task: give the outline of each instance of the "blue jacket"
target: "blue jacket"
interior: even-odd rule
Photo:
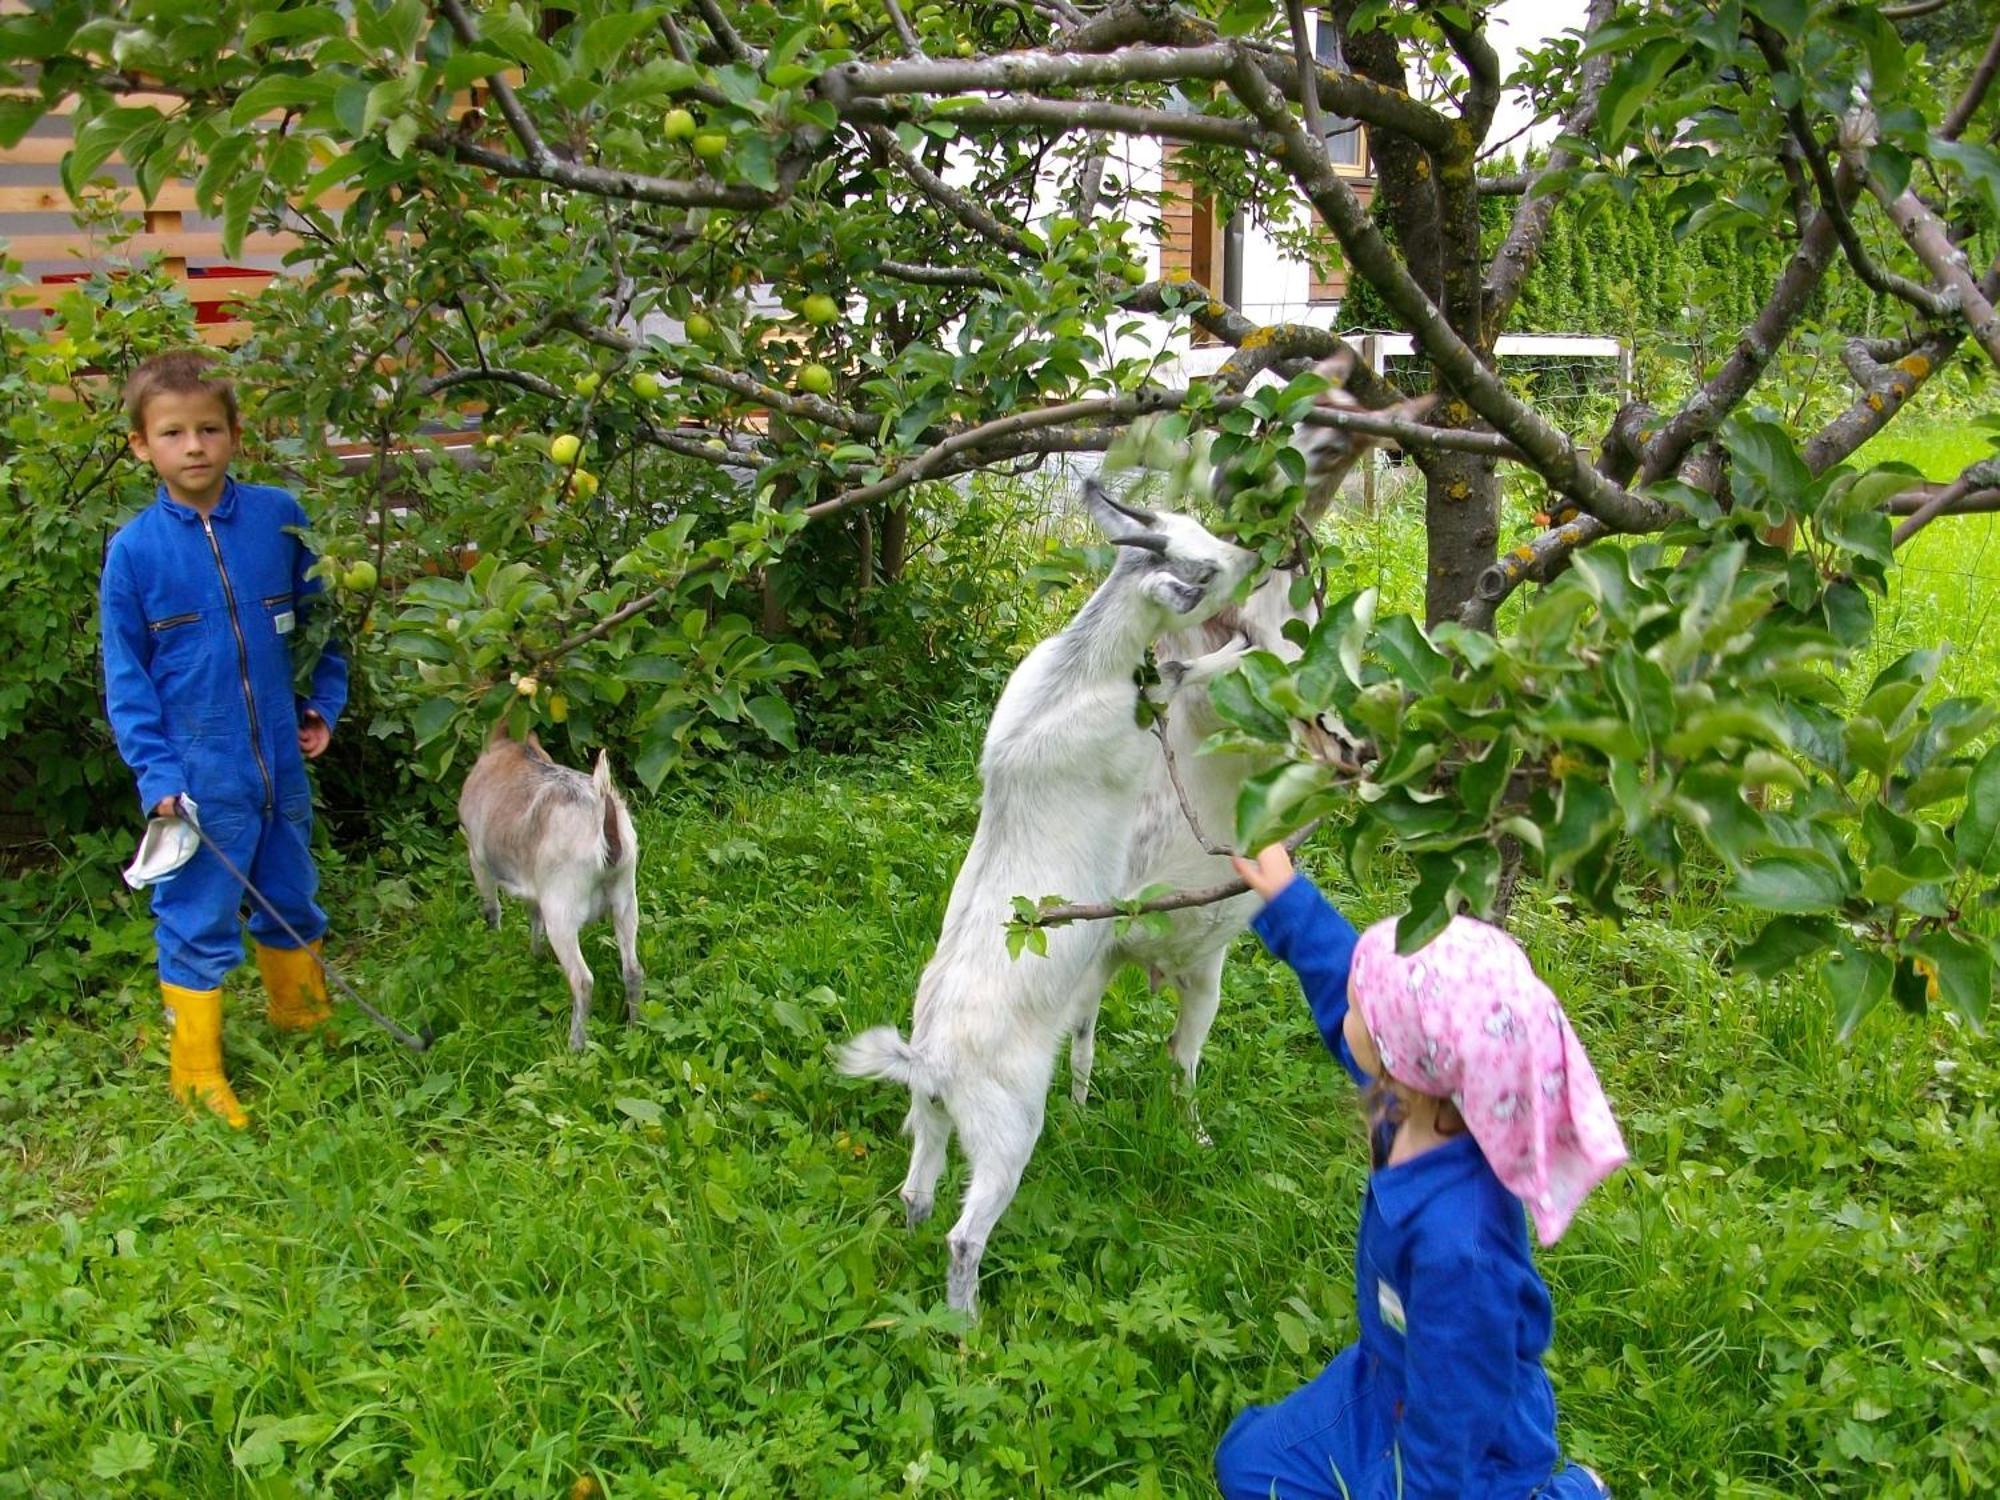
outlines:
[[[290,646],[321,583],[306,576],[315,559],[294,529],[308,525],[304,510],[288,491],[229,480],[209,518],[172,499],[161,485],[153,502],[117,532],[107,551],[100,587],[100,617],[108,715],[121,756],[137,775],[140,803],[148,813],[164,798],[186,792],[200,805],[214,804],[268,814],[310,800],[297,734],[303,713],[312,709],[332,729],[346,700],[347,663],[330,640],[313,668],[309,691],[296,693]]]
[[[1354,1273],[1360,1339],[1328,1373],[1351,1382],[1350,1395],[1367,1409],[1351,1413],[1349,1428],[1371,1451],[1350,1453],[1342,1467],[1356,1497],[1400,1494],[1407,1500],[1464,1500],[1491,1495],[1523,1495],[1548,1479],[1558,1460],[1553,1391],[1541,1364],[1553,1332],[1550,1296],[1531,1260],[1524,1205],[1498,1181],[1473,1138],[1466,1133],[1403,1163],[1374,1170],[1366,1187]],[[1299,877],[1264,908],[1252,925],[1269,950],[1296,970],[1323,1039],[1358,1085],[1374,1081],[1359,1069],[1342,1036],[1356,932],[1309,881]],[[1401,1490],[1395,1486],[1395,1451],[1400,1450]]]

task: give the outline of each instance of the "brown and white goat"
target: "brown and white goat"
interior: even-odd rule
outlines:
[[[601,751],[590,777],[553,762],[531,731],[523,741],[511,738],[502,722],[468,775],[459,800],[459,816],[488,927],[498,929],[500,890],[527,904],[531,925],[531,951],[546,936],[565,974],[573,997],[570,1048],[583,1051],[594,980],[578,945],[581,926],[608,914],[620,951],[628,1021],[636,1021],[644,977],[637,957],[636,836],[629,812],[612,779],[607,755]]]

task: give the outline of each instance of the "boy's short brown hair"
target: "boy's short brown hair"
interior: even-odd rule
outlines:
[[[123,401],[131,431],[143,433],[146,402],[158,394],[210,394],[222,402],[232,430],[240,426],[238,404],[233,384],[222,371],[224,367],[215,355],[201,348],[167,351],[145,359],[133,370],[124,387]]]

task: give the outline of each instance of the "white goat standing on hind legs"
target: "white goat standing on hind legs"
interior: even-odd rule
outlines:
[[[1248,921],[1248,902],[1213,916],[1196,912],[1159,940],[1119,939],[1105,922],[1048,929],[1045,956],[1013,960],[1006,939],[1014,897],[1055,890],[1074,901],[1105,901],[1211,857],[1186,827],[1157,739],[1137,722],[1134,676],[1151,647],[1171,630],[1182,650],[1227,609],[1237,617],[1214,649],[1173,658],[1162,677],[1174,705],[1206,700],[1206,685],[1254,644],[1280,649],[1292,578],[1274,576],[1239,607],[1233,597],[1259,564],[1258,555],[1219,539],[1188,517],[1122,507],[1091,480],[1085,487],[1092,518],[1122,552],[1110,575],[1064,630],[1035,647],[1009,680],[995,709],[982,754],[982,817],[951,894],[938,946],[918,985],[911,1039],[884,1025],[865,1032],[843,1047],[839,1066],[850,1075],[895,1079],[911,1089],[912,1158],[901,1192],[912,1228],[929,1217],[954,1125],[972,1164],[961,1216],[950,1233],[949,1305],[973,1311],[984,1244],[1015,1192],[1039,1135],[1057,1050],[1069,1036],[1075,1097],[1085,1096],[1102,991],[1123,962],[1135,960],[1180,989],[1183,1004],[1172,1047],[1190,1083],[1216,1009],[1222,951]],[[1361,449],[1349,435],[1311,427],[1297,437],[1321,510]],[[1232,827],[1235,789],[1257,767],[1244,762],[1201,792],[1201,815]],[[1203,729],[1173,730],[1189,760]]]

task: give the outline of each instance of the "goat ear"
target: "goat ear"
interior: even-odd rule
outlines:
[[[1413,421],[1419,420],[1430,413],[1440,403],[1441,395],[1437,392],[1430,392],[1390,406],[1384,414],[1404,420]]]
[[[1352,347],[1344,344],[1331,355],[1319,362],[1314,368],[1314,372],[1324,377],[1336,390],[1344,388],[1354,369],[1357,357]]]

